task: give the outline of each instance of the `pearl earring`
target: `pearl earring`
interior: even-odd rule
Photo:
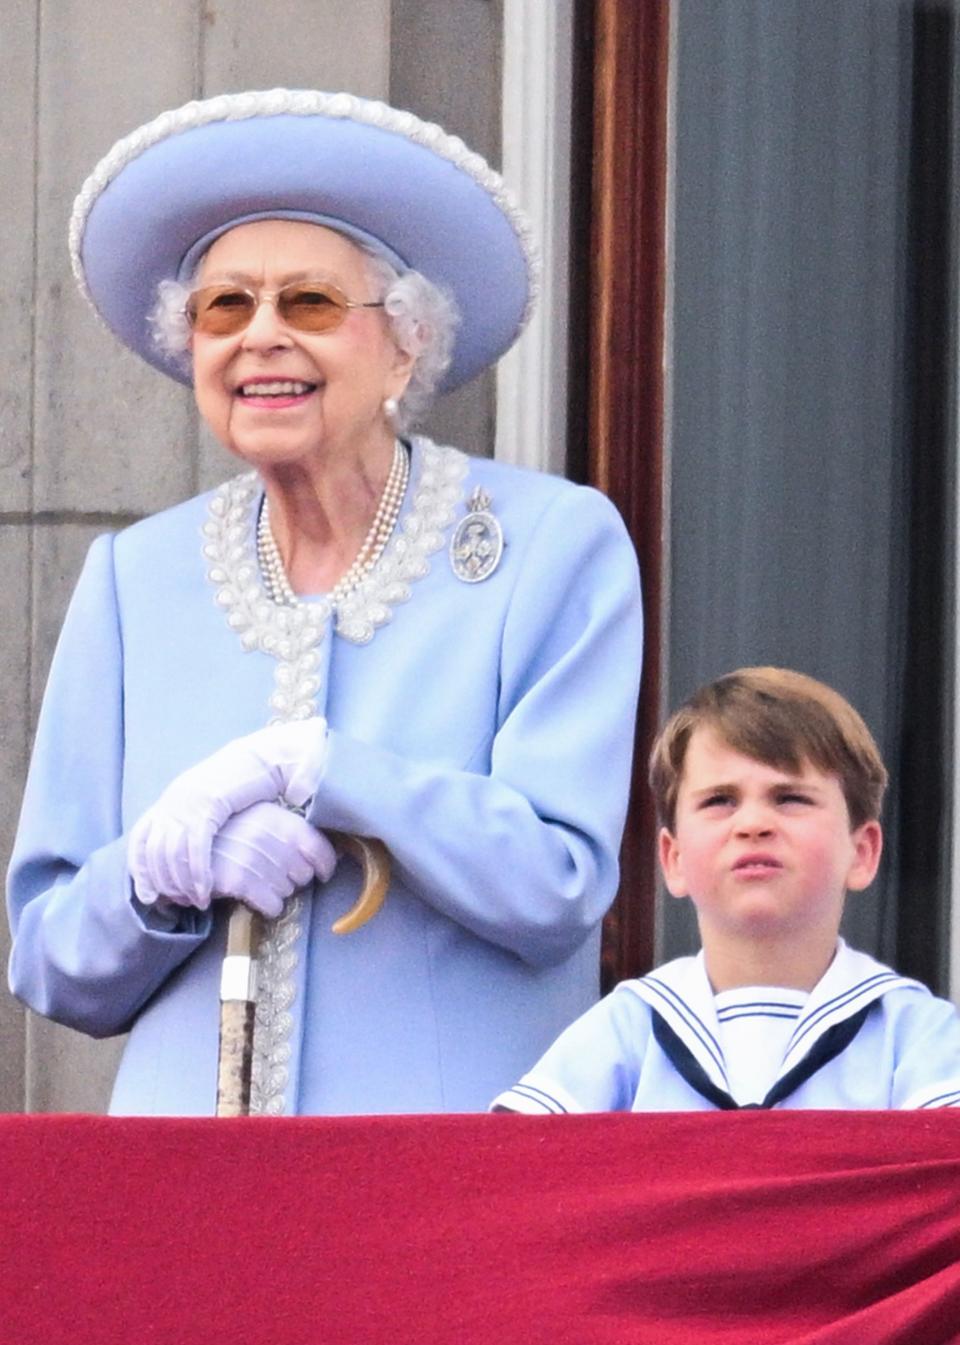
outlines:
[[[388,421],[394,421],[398,413],[399,405],[397,399],[391,396],[384,399],[383,404],[383,412]]]

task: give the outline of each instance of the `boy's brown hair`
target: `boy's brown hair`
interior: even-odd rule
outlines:
[[[799,772],[805,762],[840,779],[853,831],[867,821],[878,819],[888,778],[879,750],[863,719],[843,696],[823,683],[798,672],[769,666],[739,669],[701,688],[669,719],[654,745],[650,762],[650,782],[661,823],[672,833],[675,827],[676,805],[688,744],[695,729],[708,727],[731,749],[778,769]]]

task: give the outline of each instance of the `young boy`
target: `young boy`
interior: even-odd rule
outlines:
[[[659,857],[668,892],[694,901],[703,946],[698,956],[678,958],[640,979],[625,981],[563,1033],[529,1074],[495,1100],[494,1109],[530,1113],[708,1110],[746,1108],[926,1108],[960,1106],[960,1017],[952,1005],[846,944],[837,936],[846,892],[866,889],[877,871],[882,843],[879,816],[887,775],[877,748],[861,717],[839,694],[806,675],[774,668],[747,668],[702,688],[669,720],[653,749],[650,777],[661,822]]]

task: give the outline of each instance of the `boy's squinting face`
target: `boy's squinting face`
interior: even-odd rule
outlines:
[[[881,849],[880,823],[869,821],[851,832],[847,806],[839,780],[805,762],[799,775],[784,771],[737,752],[708,728],[695,729],[688,744],[677,802],[674,834],[663,828],[660,835],[660,858],[668,890],[675,896],[690,896],[696,905],[702,933],[762,935],[819,932],[828,936],[838,928],[846,890],[864,889],[875,876]]]

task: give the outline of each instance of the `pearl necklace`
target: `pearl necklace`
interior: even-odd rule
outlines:
[[[334,608],[359,586],[377,563],[395,529],[406,491],[409,474],[409,455],[398,439],[395,444],[392,464],[370,528],[353,562],[328,595],[329,602]],[[291,587],[269,520],[269,502],[264,495],[257,527],[257,557],[268,595],[277,605],[297,607],[303,602]]]

